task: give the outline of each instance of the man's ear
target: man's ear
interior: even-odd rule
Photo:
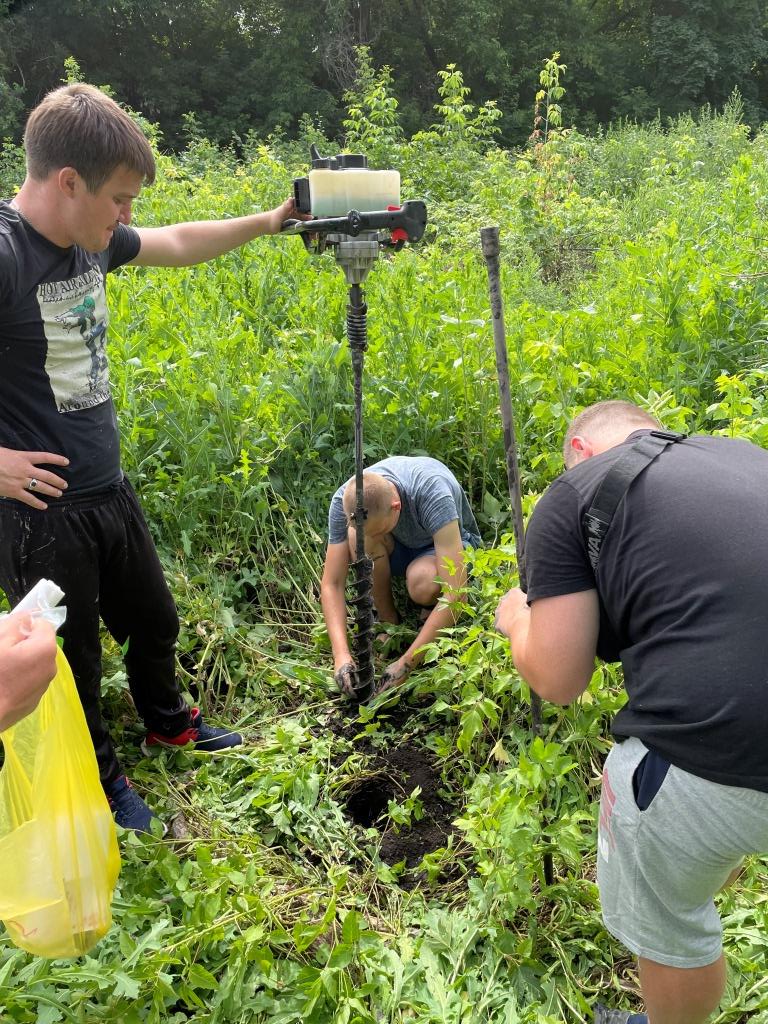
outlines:
[[[398,498],[399,499],[394,499],[391,503],[390,509],[400,511],[402,506],[402,501]]]
[[[594,454],[594,447],[591,441],[586,437],[579,435],[575,435],[571,440],[571,463],[575,464],[593,456]]]
[[[72,167],[67,166],[60,169],[56,174],[56,180],[59,190],[68,198],[74,198],[78,192],[85,186],[78,172]]]

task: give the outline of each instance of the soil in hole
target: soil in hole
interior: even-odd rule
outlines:
[[[382,830],[381,858],[387,863],[393,865],[404,861],[407,868],[412,869],[418,865],[424,855],[446,845],[455,813],[450,804],[439,795],[439,776],[432,765],[428,752],[407,743],[373,759],[371,766],[376,775],[367,779],[350,794],[345,807],[351,820],[363,827],[374,827]],[[417,786],[421,791],[418,798],[422,805],[423,815],[419,820],[412,818],[410,825],[396,827],[385,816],[389,801],[403,802]],[[416,879],[402,882],[407,886],[414,884]]]
[[[377,776],[366,780],[349,798],[346,805],[348,814],[354,823],[366,828],[377,826],[380,819],[387,809],[389,800],[394,798],[394,788],[388,781]]]

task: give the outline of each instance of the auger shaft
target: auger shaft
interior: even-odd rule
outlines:
[[[354,375],[354,431],[356,496],[354,518],[356,534],[356,556],[353,564],[354,576],[352,587],[353,594],[349,599],[355,622],[354,654],[356,669],[355,691],[358,699],[365,700],[372,692],[374,683],[373,640],[375,625],[372,591],[373,583],[373,562],[365,553],[365,522],[367,514],[364,502],[363,477],[364,461],[362,415],[364,353],[367,348],[367,310],[361,284],[351,284],[349,291],[349,300],[347,310],[347,333]]]

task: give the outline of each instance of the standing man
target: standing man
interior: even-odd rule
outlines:
[[[656,454],[628,476],[614,470],[611,480],[622,496],[597,552],[588,514],[600,486],[619,461],[627,468],[626,453],[657,444],[658,423],[641,409],[627,402],[607,401],[587,408],[569,426],[563,448],[567,471],[553,483],[536,506],[526,538],[528,593],[513,589],[500,604],[496,626],[510,638],[512,657],[521,675],[543,699],[566,705],[588,688],[596,655],[607,661],[621,660],[628,700],[613,722],[614,745],[605,763],[598,831],[598,881],[605,926],[639,958],[639,976],[647,1015],[597,1008],[596,1021],[608,1024],[700,1024],[716,1009],[724,990],[726,971],[714,894],[737,875],[745,854],[768,852],[768,782],[766,672],[768,648],[768,452],[743,440],[700,436],[657,447]]]
[[[138,712],[148,727],[144,751],[190,744],[202,751],[219,751],[242,743],[240,734],[205,724],[199,710],[186,707],[175,677],[175,643],[179,626],[176,609],[135,494],[121,471],[117,422],[110,390],[107,356],[106,274],[122,265],[186,266],[206,261],[262,235],[279,232],[282,221],[294,214],[292,200],[269,212],[233,219],[135,230],[129,227],[132,203],[155,176],[154,157],[145,135],[116,103],[94,87],[73,83],[51,92],[30,115],[24,136],[28,175],[15,199],[0,203],[0,585],[13,604],[42,577],[52,578],[67,594],[68,618],[61,632],[94,743],[103,784],[120,826],[147,831],[153,813],[130,787],[119,764],[100,706],[101,657],[99,619],[125,651],[128,682]]]
[[[481,545],[478,527],[464,491],[449,468],[431,457],[392,456],[375,464],[364,472],[365,535],[366,553],[374,560],[373,597],[380,621],[394,623],[400,620],[392,598],[391,577],[404,575],[409,597],[428,612],[416,637],[404,654],[385,670],[377,692],[402,683],[423,657],[419,649],[434,640],[440,630],[456,621],[452,603],[462,598],[467,576],[464,561],[464,547]],[[329,538],[321,587],[321,601],[334,659],[334,678],[341,691],[353,695],[355,666],[349,648],[345,594],[347,571],[356,554],[356,533],[351,523],[357,494],[354,477],[334,493],[329,512]],[[442,595],[445,603],[436,604]]]

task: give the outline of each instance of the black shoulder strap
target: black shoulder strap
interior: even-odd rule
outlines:
[[[602,545],[616,511],[634,480],[670,445],[685,439],[687,435],[653,430],[638,439],[610,468],[595,495],[589,510],[584,513],[582,520],[582,530],[592,570],[596,571]]]

